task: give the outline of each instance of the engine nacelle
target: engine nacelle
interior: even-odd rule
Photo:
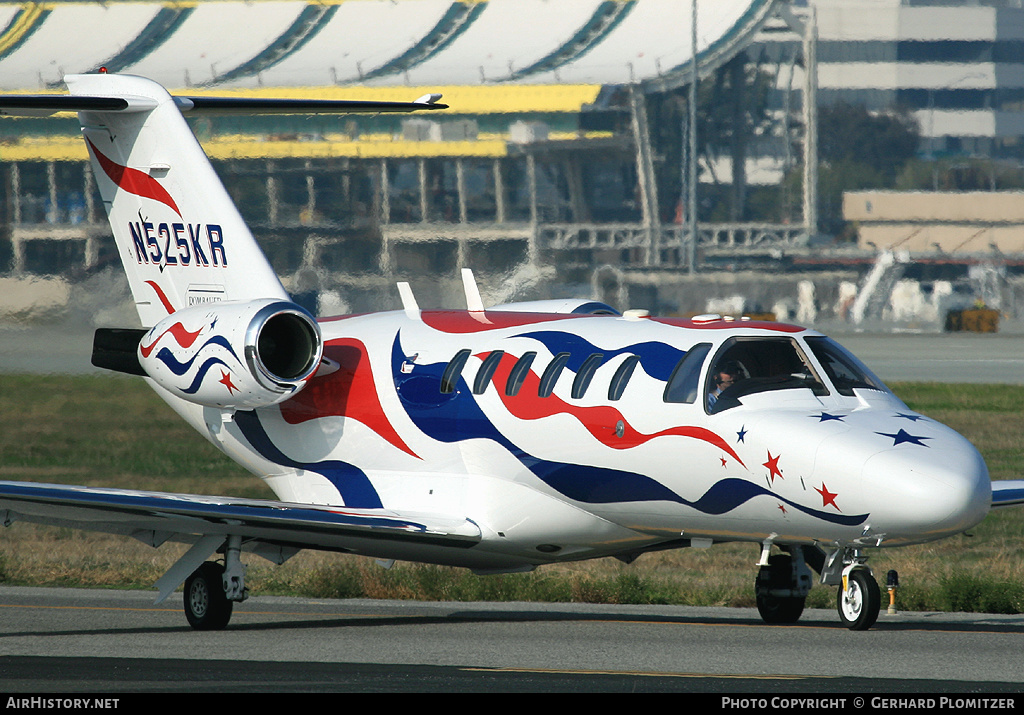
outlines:
[[[241,302],[218,302],[180,310],[165,318],[144,335],[138,346],[139,362],[145,373],[161,386],[182,399],[211,407],[249,409],[276,404],[298,393],[317,369],[321,361],[323,348],[319,326],[308,312],[296,304],[275,299]]]

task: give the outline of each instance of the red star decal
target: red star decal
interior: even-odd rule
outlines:
[[[722,467],[725,468],[727,467],[727,460],[723,457],[720,458],[720,459]]]
[[[831,504],[837,511],[841,511],[835,502],[836,493],[832,493],[828,491],[823,482],[821,489],[815,488],[815,490],[823,497],[823,507]]]
[[[783,504],[779,504],[778,507],[780,511],[784,514],[788,513]]]
[[[778,466],[778,462],[781,456],[781,455],[773,457],[769,449],[768,454],[768,461],[762,465],[769,469],[769,475],[772,482],[773,483],[776,476],[783,478],[782,473]]]
[[[239,390],[232,382],[230,373],[222,370],[222,378],[218,382],[225,385],[229,391],[229,394],[233,394],[233,392]]]

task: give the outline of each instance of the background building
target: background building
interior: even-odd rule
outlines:
[[[829,172],[828,150],[848,137],[817,133],[817,112],[844,103],[880,114],[903,112],[917,123],[919,174],[930,188],[1009,188],[1020,171],[1023,11],[1018,0],[962,3],[885,0],[451,0],[222,1],[182,2],[58,0],[50,3],[0,2],[0,91],[59,91],[63,74],[104,68],[152,77],[180,94],[244,94],[405,99],[440,90],[452,108],[441,117],[319,118],[205,118],[192,125],[291,291],[331,311],[376,306],[396,278],[456,277],[459,266],[474,267],[495,303],[540,291],[588,291],[609,301],[660,310],[701,310],[746,268],[756,271],[745,287],[748,308],[800,302],[797,285],[812,273],[820,284],[813,302],[831,307],[874,266],[876,251],[842,232],[841,194]],[[12,278],[97,273],[112,261],[111,245],[73,117],[0,121],[0,171],[7,198],[0,207],[0,274]],[[976,254],[946,257],[941,275],[929,268],[927,252],[901,267],[900,278],[963,281]],[[424,286],[436,302],[445,302],[444,279]],[[1015,262],[1004,255],[1006,289],[1012,288]],[[694,114],[689,107],[693,72],[700,77]],[[695,157],[688,132],[695,122],[699,141]],[[696,10],[696,63],[692,51],[692,9]],[[965,162],[980,158],[999,161],[982,166]],[[696,158],[698,189],[688,168]]]

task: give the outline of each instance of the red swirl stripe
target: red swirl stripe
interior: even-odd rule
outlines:
[[[158,201],[170,207],[177,215],[182,216],[171,195],[153,178],[144,172],[118,164],[101,153],[91,140],[86,139],[88,144],[103,171],[119,188],[132,194]]]
[[[715,433],[702,427],[681,425],[650,434],[641,433],[629,423],[618,409],[610,406],[595,406],[589,407],[573,405],[554,395],[538,397],[539,378],[531,370],[516,396],[508,396],[499,388],[498,394],[509,413],[521,420],[534,420],[559,414],[570,414],[596,439],[607,447],[622,450],[636,447],[663,436],[680,436],[704,441],[722,450],[745,468],[745,464],[725,440]],[[495,385],[505,385],[512,366],[518,358],[505,354],[493,376]],[[621,421],[624,427],[621,437],[616,435],[616,424]]]

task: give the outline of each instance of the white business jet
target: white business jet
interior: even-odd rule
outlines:
[[[279,501],[14,482],[0,482],[0,518],[125,534],[156,546],[171,540],[193,545],[157,583],[159,601],[185,583],[185,614],[194,629],[223,629],[235,603],[247,597],[243,551],[281,563],[304,548],[465,567],[480,573],[521,572],[547,564],[611,556],[629,562],[648,551],[747,541],[760,547],[755,592],[760,615],[771,624],[798,620],[813,580],[836,587],[840,621],[852,630],[870,629],[880,610],[880,590],[867,564],[866,549],[932,541],[968,530],[993,508],[1024,501],[1024,481],[992,483],[978,451],[956,432],[907,408],[877,377],[837,343],[814,331],[784,324],[720,318],[668,319],[575,299],[485,307],[471,275],[465,274],[467,310],[421,310],[407,285],[399,285],[403,310],[317,320],[291,299],[261,252],[183,118],[183,112],[384,112],[440,109],[436,96],[405,104],[174,97],[146,78],[99,73],[66,77],[70,95],[2,97],[0,114],[76,112],[144,330],[98,330],[92,362],[102,367],[143,376],[167,403],[215,446],[266,482]]]

